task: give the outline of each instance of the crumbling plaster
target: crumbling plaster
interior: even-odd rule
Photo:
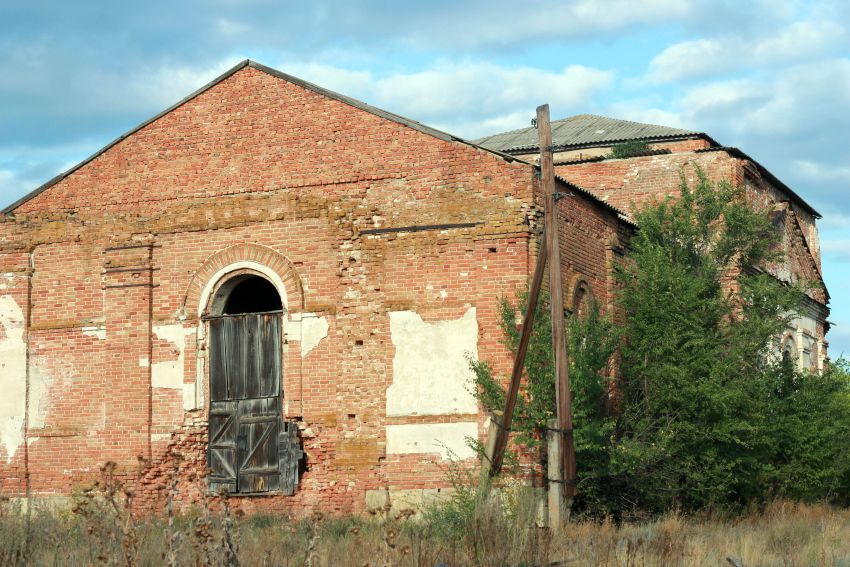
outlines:
[[[175,324],[153,326],[154,335],[159,339],[167,341],[174,345],[175,357],[168,360],[156,362],[151,366],[151,379],[153,388],[164,388],[182,390],[183,408],[188,411],[195,408],[196,404],[195,383],[185,383],[184,379],[185,369],[185,359],[186,337],[195,333],[195,328],[186,328],[180,323]]]
[[[478,358],[478,326],[475,307],[470,307],[461,318],[430,323],[424,321],[420,315],[412,311],[389,312],[391,337],[395,350],[393,361],[393,381],[387,390],[386,409],[388,416],[467,414],[477,413],[477,403],[469,388],[473,375],[466,357]]]
[[[12,296],[4,295],[0,297],[0,326],[4,330],[0,342],[0,390],[3,394],[0,398],[0,444],[5,448],[6,460],[10,461],[24,441],[24,427],[26,396],[26,363],[25,320],[23,312]]]
[[[477,422],[459,422],[455,423],[410,424],[387,425],[386,430],[387,445],[386,450],[387,454],[439,453],[442,459],[464,459],[476,456],[474,451],[467,442],[467,438],[478,439],[478,427]]]

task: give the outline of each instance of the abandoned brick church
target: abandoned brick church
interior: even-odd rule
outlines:
[[[512,360],[500,341],[498,298],[526,285],[535,264],[542,219],[536,174],[536,131],[529,128],[469,142],[247,60],[4,210],[0,228],[0,495],[60,500],[98,477],[100,464],[113,460],[129,479],[136,474],[138,455],[148,463],[136,491],[139,503],[157,507],[174,470],[186,500],[209,488],[228,488],[243,509],[362,511],[369,504],[418,502],[446,486],[446,459],[473,457],[464,438],[483,436],[487,419],[468,390],[468,355],[489,360],[505,376]],[[632,206],[678,191],[680,172],[693,179],[696,164],[712,178],[732,180],[773,211],[787,257],[776,277],[821,282],[816,210],[741,150],[721,146],[704,133],[585,115],[552,122],[559,190],[570,196],[557,202],[562,268],[567,308],[575,309],[592,296],[611,309],[613,262],[628,251]],[[828,299],[825,289],[815,289],[780,345],[801,366],[818,369],[826,363]],[[614,143],[643,139],[651,150],[623,160],[606,157]]]

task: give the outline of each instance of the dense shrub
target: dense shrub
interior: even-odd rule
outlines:
[[[607,157],[615,159],[622,159],[637,156],[644,155],[652,149],[647,142],[639,140],[631,140],[613,146],[611,151]]]
[[[595,305],[584,320],[570,318],[568,340],[579,485],[575,511],[593,516],[654,514],[670,510],[725,509],[759,504],[777,496],[844,503],[850,499],[850,377],[847,362],[839,361],[822,374],[804,373],[776,359],[776,342],[804,298],[806,281],[790,286],[761,269],[783,260],[778,251],[778,234],[766,212],[754,209],[741,192],[727,183],[712,184],[699,169],[694,187],[682,180],[680,197],[655,203],[636,213],[639,229],[631,243],[631,253],[616,268],[618,324],[600,316]],[[515,418],[516,442],[534,446],[543,423],[554,415],[554,382],[548,309],[540,304],[526,364],[527,377]],[[486,409],[503,408],[504,390],[485,362],[474,362],[476,392]],[[503,299],[501,321],[507,347],[514,351],[518,338],[515,307]],[[618,343],[616,387],[610,392],[609,361]],[[527,296],[520,294],[519,305],[524,307]]]

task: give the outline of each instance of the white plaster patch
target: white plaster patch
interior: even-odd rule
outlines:
[[[439,453],[443,459],[455,458],[464,459],[475,456],[475,452],[466,443],[467,436],[477,440],[478,430],[477,422],[459,422],[457,423],[415,424],[387,425],[386,429],[387,445],[386,450],[388,454],[435,453]]]
[[[159,388],[179,389],[183,391],[184,407],[186,409],[186,395],[184,385],[185,336],[194,333],[194,328],[184,328],[180,323],[175,324],[154,326],[153,331],[157,338],[168,341],[173,344],[177,352],[176,359],[153,363],[152,368],[152,387]],[[191,406],[194,406],[194,393]]]
[[[89,326],[87,327],[82,327],[81,330],[84,336],[89,336],[97,338],[101,340],[106,340],[106,330],[105,326]]]
[[[43,428],[45,424],[50,402],[48,393],[53,382],[54,378],[42,369],[36,364],[31,364],[30,369],[29,418],[29,427],[34,429]]]
[[[25,322],[22,310],[10,295],[0,296],[0,324],[3,328],[3,338],[0,342],[0,392],[0,443],[5,449],[7,462],[11,461],[15,453],[24,441],[23,425],[24,423],[26,396],[26,345],[24,339]]]
[[[187,411],[197,408],[196,395],[196,388],[195,383],[184,383],[182,393],[183,409]]]
[[[150,361],[148,357],[140,357],[138,362],[139,366],[139,367],[146,368],[150,366]]]
[[[195,388],[194,387],[195,396],[193,405],[190,409],[200,409],[204,404],[204,385],[206,376],[205,371],[205,360],[202,352],[199,348],[197,352],[196,365]],[[184,390],[184,409],[187,398]]]
[[[303,314],[300,324],[301,338],[300,344],[302,358],[307,356],[322,340],[328,336],[329,325],[326,317],[318,317],[313,314]]]
[[[393,382],[387,390],[386,407],[388,416],[431,415],[477,413],[478,407],[475,399],[467,388],[473,377],[465,354],[477,357],[478,328],[475,308],[471,307],[461,319],[428,323],[424,322],[419,314],[411,311],[389,312],[392,344],[396,347],[393,362]]]

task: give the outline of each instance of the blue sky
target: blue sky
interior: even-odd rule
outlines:
[[[592,113],[705,131],[725,145],[738,146],[776,174],[819,210],[824,273],[832,298],[831,355],[850,354],[850,178],[850,2],[829,2],[697,0],[459,1],[432,0],[428,2],[232,0],[116,2],[42,0],[0,3],[0,206],[6,205],[192,91],[242,59],[249,58],[395,112],[469,138],[527,125],[538,103],[549,102],[553,118]]]

